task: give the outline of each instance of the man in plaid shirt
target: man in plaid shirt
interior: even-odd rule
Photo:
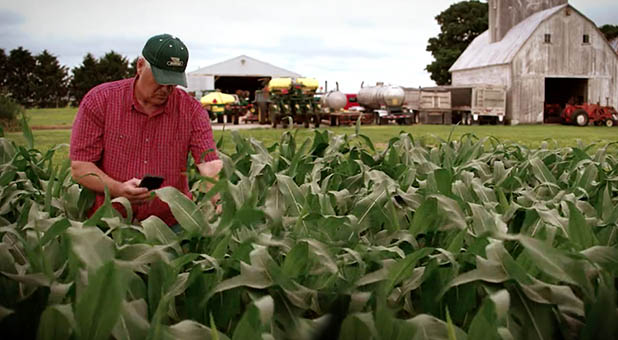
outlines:
[[[96,192],[96,201],[90,212],[91,215],[104,201],[104,187],[108,188],[112,197],[125,197],[131,202],[133,214],[137,220],[142,220],[152,215],[156,215],[171,226],[177,223],[167,204],[156,198],[152,200],[149,190],[139,186],[142,178],[147,174],[165,177],[162,186],[173,186],[190,197],[186,171],[186,162],[189,151],[195,159],[200,175],[216,179],[223,165],[217,155],[208,114],[196,100],[175,85],[187,86],[185,72],[188,59],[188,49],[179,39],[168,34],[153,36],[148,40],[137,63],[137,75],[133,78],[102,84],[90,90],[81,102],[72,130],[70,153],[72,176],[80,184]],[[116,205],[117,209],[126,214],[122,206]]]

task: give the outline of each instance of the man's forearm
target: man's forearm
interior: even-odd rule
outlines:
[[[71,172],[74,180],[83,186],[91,190],[102,193],[104,192],[104,187],[107,186],[113,198],[114,197],[118,196],[118,187],[121,183],[110,177],[106,174],[92,162],[72,161],[71,164]]]

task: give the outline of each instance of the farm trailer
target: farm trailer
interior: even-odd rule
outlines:
[[[420,123],[425,124],[451,124],[451,93],[444,88],[438,87],[433,88],[404,88],[405,95],[404,98],[404,107],[405,107],[419,117]]]
[[[430,124],[451,124],[456,121],[464,125],[469,125],[480,122],[505,123],[506,105],[506,87],[497,85],[471,85],[469,86],[444,86],[420,88],[406,88],[406,99],[404,103],[410,109],[419,112],[421,123]]]

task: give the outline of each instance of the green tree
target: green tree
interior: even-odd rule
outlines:
[[[601,32],[603,33],[608,41],[610,41],[615,38],[618,37],[618,25],[611,25],[607,24],[600,27]]]
[[[488,5],[475,0],[473,1],[463,1],[452,5],[435,18],[440,26],[441,32],[438,36],[430,38],[428,42],[427,51],[431,52],[435,60],[431,64],[427,65],[426,69],[430,74],[432,79],[439,85],[447,85],[451,83],[451,76],[448,70],[467,47],[475,38],[488,29]]]
[[[90,52],[85,56],[81,65],[72,69],[73,76],[70,85],[70,93],[76,103],[78,104],[87,92],[92,88],[103,82],[99,78],[97,67],[98,63],[95,57]]]
[[[35,72],[36,62],[30,51],[27,50],[22,47],[18,47],[18,48],[11,50],[7,60],[5,72],[5,88],[10,96],[19,103],[27,107],[33,106],[34,102],[34,94],[36,82]]]
[[[2,94],[6,92],[5,86],[7,69],[8,57],[5,53],[4,49],[0,49],[0,94]]]
[[[127,59],[121,55],[111,50],[98,60],[97,71],[98,69],[102,81],[105,82],[113,81],[127,78],[130,76],[129,71],[129,63]]]
[[[67,101],[68,87],[68,72],[66,66],[61,66],[56,57],[45,50],[42,53],[36,56],[35,76],[34,102],[37,107],[57,107],[66,105]]]
[[[112,81],[123,79],[132,76],[129,70],[129,63],[127,59],[121,55],[112,51],[107,53],[102,58],[96,59],[90,52],[85,56],[81,65],[72,69],[73,76],[71,81],[70,88],[71,96],[74,102],[78,104],[88,91],[92,88],[102,83]]]

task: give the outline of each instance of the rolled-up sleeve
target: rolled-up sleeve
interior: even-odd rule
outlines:
[[[74,161],[82,161],[95,162],[100,161],[103,149],[104,119],[102,116],[101,110],[97,109],[90,97],[88,95],[82,100],[72,127],[70,147],[70,159]]]
[[[211,123],[208,114],[201,106],[197,105],[194,111],[192,121],[191,141],[190,150],[197,165],[198,163],[207,162],[219,159],[216,152],[216,145],[214,141]]]

